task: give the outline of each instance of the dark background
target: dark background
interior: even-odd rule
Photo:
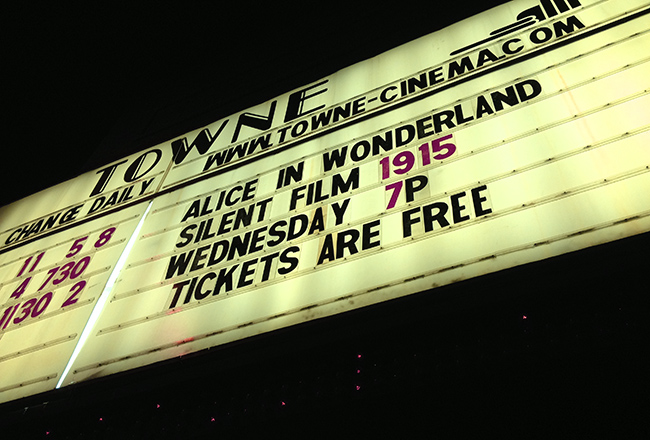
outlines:
[[[460,6],[436,2],[381,2],[370,8],[355,4],[306,4],[290,7],[268,2],[232,2],[227,4],[211,1],[181,2],[24,2],[4,8],[0,20],[2,31],[2,106],[5,114],[1,120],[3,157],[8,169],[0,175],[2,191],[0,206],[181,134],[325,76],[351,64],[373,56],[504,1],[494,0],[477,4],[466,2]]]
[[[0,405],[1,438],[280,438],[383,438],[428,437],[583,438],[587,437],[642,438],[650,435],[650,385],[647,356],[649,309],[646,256],[650,235],[643,235],[489,275],[265,335],[168,362]],[[136,151],[141,150],[302,85],[499,3],[495,3],[383,2],[369,9],[354,5],[304,4],[298,9],[264,3],[175,2],[144,5],[128,2],[82,3],[32,2],[7,8],[2,13],[3,142],[2,205]]]
[[[650,245],[650,234],[645,234],[541,261],[263,335],[128,372],[66,387],[60,390],[0,405],[0,430],[5,438],[38,439],[95,439],[313,438],[318,439],[345,438],[647,438],[650,433],[650,388],[648,346],[650,304],[644,255]]]

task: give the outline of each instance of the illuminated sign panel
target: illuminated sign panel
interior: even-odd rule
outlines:
[[[4,401],[52,389],[58,382],[86,326],[92,311],[102,293],[119,257],[141,216],[143,208],[139,206],[108,216],[36,241],[20,248],[0,255],[0,360],[1,370],[0,395]]]
[[[56,242],[70,254],[80,236],[97,241],[130,212],[129,225],[114,230],[127,235],[142,220],[125,264],[84,342],[69,362],[71,350],[51,350],[70,369],[52,368],[62,385],[137,367],[258,334],[650,230],[649,79],[650,22],[647,2],[546,0],[511,2],[273,100],[85,176],[89,193],[66,195],[65,202],[47,209],[57,213],[61,206],[80,207],[72,220],[46,228],[49,210],[23,218],[9,210],[0,232],[6,265],[2,291],[4,306],[2,344],[14,328],[21,328],[15,314],[34,298],[28,317],[37,320],[48,299],[21,287],[33,265],[43,279],[53,268],[68,265],[70,290],[92,269],[82,253],[47,263],[38,261],[46,242]],[[24,327],[24,338],[35,348],[44,339]],[[105,267],[115,266],[119,252],[111,255]],[[2,401],[20,397],[5,390]],[[9,351],[19,352],[19,343],[11,341]],[[92,224],[97,237],[84,233]],[[52,283],[63,275],[54,270]],[[10,361],[0,353],[0,365]]]
[[[152,196],[159,188],[172,157],[170,151],[156,148],[151,150],[130,156],[99,170],[87,173],[4,207],[0,211],[0,252],[12,249],[61,229],[69,228],[76,224],[86,222],[131,205]]]

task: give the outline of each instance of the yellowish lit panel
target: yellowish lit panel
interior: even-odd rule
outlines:
[[[109,276],[141,216],[144,207],[137,206],[120,212],[116,215],[89,222],[37,241],[13,251],[2,254],[0,262],[0,361],[0,403],[32,394],[53,389],[59,380],[95,305],[104,288]]]
[[[47,389],[134,368],[247,337],[625,237],[650,230],[650,109],[649,1],[513,1],[300,88],[0,210],[0,368],[8,372],[0,384],[0,399],[9,400]],[[77,344],[93,306],[148,203],[152,202],[124,265],[96,321],[89,328],[86,344]],[[82,299],[67,310],[65,293],[74,290],[78,279],[85,281]],[[108,237],[106,247],[70,254],[77,243],[96,243]],[[58,280],[69,258],[73,265],[48,298],[47,277]],[[22,306],[29,301],[36,314],[22,319]]]

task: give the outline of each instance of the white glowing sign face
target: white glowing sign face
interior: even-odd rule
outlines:
[[[80,337],[116,263],[141,216],[143,208],[139,206],[124,210],[108,219],[99,219],[39,240],[0,255],[0,363],[1,367],[0,392],[3,401],[9,400],[52,389],[59,382],[75,348],[79,343]]]
[[[44,243],[54,240],[70,253],[88,225],[101,225],[97,241],[126,212],[144,213],[147,199],[152,202],[124,266],[94,321],[75,351],[52,349],[58,365],[35,393],[58,381],[63,385],[140,366],[228,342],[650,230],[650,115],[650,60],[645,49],[650,46],[650,23],[647,1],[609,3],[600,1],[550,0],[512,2],[344,70],[321,81],[85,176],[93,193],[69,199],[61,206],[80,207],[63,232],[38,239],[57,230],[8,212],[0,234],[9,264],[0,294],[3,304],[4,339],[15,325],[24,302],[34,300],[26,319],[38,319],[51,301],[39,294],[48,288],[16,294],[33,267],[46,277]],[[64,256],[47,265],[55,282],[68,264],[70,289],[88,273],[81,251],[67,264]],[[25,344],[14,342],[11,349],[16,367],[34,362],[17,353]],[[0,382],[0,401],[20,397],[1,390],[24,379],[17,377]],[[73,332],[78,335],[91,310],[89,306]],[[135,230],[139,217],[113,233]],[[35,347],[44,339],[25,329]],[[106,267],[116,266],[117,250]],[[29,217],[47,219],[48,213]]]

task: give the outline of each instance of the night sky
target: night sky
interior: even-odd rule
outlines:
[[[336,433],[342,413],[359,425],[357,439],[424,426],[458,437],[458,429],[481,428],[480,436],[506,426],[514,437],[554,438],[549,433],[583,437],[585,427],[598,434],[603,427],[614,433],[649,434],[648,364],[643,353],[650,333],[647,318],[650,308],[644,271],[650,237],[643,235],[478,278],[407,298],[284,331],[193,360],[184,365],[170,364],[149,379],[147,369],[130,382],[116,378],[61,399],[62,413],[93,417],[100,404],[93,400],[101,386],[114,398],[107,403],[129,433],[136,417],[161,426],[186,423],[187,413],[203,414],[215,395],[231,389],[234,396],[217,414],[230,417],[231,408],[250,407],[263,413],[228,418],[232,432],[253,422],[254,433],[267,435],[271,428],[293,427],[296,438],[308,430],[322,435]],[[377,3],[372,10],[351,3],[345,7],[305,2],[300,10],[272,3],[158,2],[146,7],[138,2],[22,2],[3,8],[0,19],[2,54],[2,136],[5,171],[1,174],[1,206],[132,153],[160,143],[322,77],[504,1],[490,0],[475,4],[403,1]],[[373,383],[377,392],[364,400],[352,394],[313,396],[357,371],[359,347],[363,347],[365,385]],[[269,406],[267,390],[301,390],[306,409],[285,415]],[[26,419],[42,439],[45,423],[57,419],[57,413],[31,409]],[[154,415],[157,395],[177,397],[178,412]],[[8,415],[22,424],[23,407]]]
[[[2,205],[171,138],[268,99],[435,30],[462,17],[466,10],[416,2],[394,2],[368,9],[356,5],[294,8],[269,4],[224,5],[218,2],[163,2],[150,7],[134,2],[77,2],[73,4],[53,2],[26,2],[6,8],[1,19],[3,39],[2,138],[5,163],[11,167],[2,174]],[[478,11],[503,2],[496,0],[472,7]]]

